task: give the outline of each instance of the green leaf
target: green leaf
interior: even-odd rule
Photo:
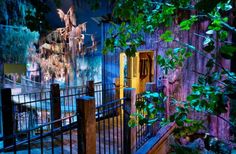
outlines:
[[[206,67],[211,68],[214,66],[214,61],[215,60],[212,59],[208,60],[208,61],[206,65]]]
[[[172,32],[170,30],[166,30],[165,33],[163,33],[160,37],[160,39],[166,42],[172,42],[173,41]]]
[[[136,126],[137,126],[137,121],[133,118],[131,118],[128,123],[128,126],[132,128]]]
[[[231,45],[225,45],[221,47],[219,51],[220,51],[221,56],[225,58],[226,59],[231,59],[236,51],[236,47]]]
[[[208,30],[206,33],[206,34],[211,35],[215,34],[214,33],[214,31],[212,30]]]
[[[220,40],[223,41],[225,41],[228,37],[228,32],[223,30],[221,32],[220,30],[219,37],[220,35]]]
[[[190,30],[190,29],[194,23],[195,22],[197,21],[197,16],[191,16],[191,18],[187,20],[183,20],[180,24],[180,29],[183,30]]]
[[[129,57],[135,57],[136,49],[134,46],[132,46],[130,47],[125,50],[125,54]]]
[[[213,41],[208,42],[209,40],[207,39],[204,41],[204,44],[206,44],[206,45],[204,45],[204,47],[203,47],[204,51],[205,51],[209,53],[215,49],[214,42]],[[206,43],[207,43],[207,44]]]
[[[192,56],[194,54],[191,52],[186,52],[185,56],[187,57],[185,58],[188,58]]]

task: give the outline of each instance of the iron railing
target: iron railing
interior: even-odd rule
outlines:
[[[26,93],[14,95],[12,95],[12,101],[14,108],[15,119],[14,120],[14,126],[16,131],[20,131],[30,129],[49,122],[51,121],[51,110],[52,104],[51,90],[46,90],[48,91],[43,91],[30,93]],[[87,86],[76,86],[72,87],[61,88],[60,91],[61,114],[61,118],[72,115],[76,112],[76,99],[82,96],[88,95]],[[94,94],[96,106],[101,106],[106,101],[110,101],[115,99],[115,88],[114,84],[110,84],[94,83]],[[47,128],[48,131],[51,128]]]
[[[85,86],[79,86],[77,87],[72,87],[60,89],[60,95],[61,111],[61,115],[62,119],[64,117],[70,116],[76,113],[76,99],[83,96],[87,95],[87,90]],[[65,121],[64,125],[68,124],[68,121]]]
[[[159,120],[152,125],[143,124],[143,125],[138,124],[136,127],[136,150],[137,150],[143,146],[146,142],[154,136],[156,135],[157,131],[161,128],[160,123],[160,121]],[[137,94],[136,97],[136,102],[145,102],[145,97],[144,99],[143,94]],[[158,119],[162,119],[165,115],[163,112],[160,112],[156,114],[156,118]],[[139,112],[143,115],[148,117],[148,116],[146,111],[142,110],[140,111],[138,110],[135,112]],[[163,105],[165,104],[160,104],[159,108],[163,108]]]
[[[94,86],[94,92],[95,102],[96,106],[100,106],[108,102],[110,102],[114,100],[116,100],[116,93],[117,87],[116,89],[115,84],[111,83],[106,84],[102,83],[95,83]]]
[[[15,114],[14,125],[16,131],[21,131],[33,128],[47,123],[50,122],[50,112],[51,108],[50,103],[50,91],[47,91],[43,92],[39,92],[23,94],[13,95],[12,94],[13,112]]]
[[[78,144],[78,122],[73,121],[74,118],[80,119],[79,115],[78,114],[74,114],[74,115],[57,120],[37,127],[20,132],[16,132],[11,136],[5,137],[1,137],[0,140],[6,142],[7,140],[14,143],[15,144],[5,147],[0,147],[0,153],[5,152],[17,153],[19,152],[26,153],[31,154],[29,153],[35,154],[40,153],[38,154],[51,153],[51,154],[58,153],[71,153],[69,154],[79,153]],[[61,126],[51,130],[50,132],[44,132],[44,127],[53,127],[53,125],[59,122],[64,124],[64,121],[69,121],[69,124],[65,126],[61,125]],[[21,135],[25,136],[23,140]],[[31,133],[33,132],[38,132],[36,133]]]
[[[82,96],[88,95],[88,88],[85,86],[79,86],[75,87],[67,87],[59,89],[60,111],[61,111],[60,120],[52,120],[52,99],[52,90],[31,93],[14,95],[11,96],[13,107],[14,118],[13,119],[14,132],[12,136],[8,137],[0,137],[0,142],[4,142],[6,140],[13,140],[14,144],[8,147],[0,148],[0,152],[8,151],[16,153],[16,151],[22,151],[30,153],[74,153],[79,151],[75,144],[75,140],[70,138],[76,137],[76,135],[78,116],[75,116],[77,110],[76,99]],[[119,94],[117,97],[117,92],[119,92],[121,87],[117,87],[113,84],[94,83],[94,96],[96,104],[96,118],[97,134],[96,132],[97,140],[97,153],[124,153],[124,147],[123,143],[124,133],[124,108],[123,103],[125,99],[119,99]],[[60,127],[54,128],[53,125],[60,123]]]
[[[97,125],[96,123],[97,131],[96,135],[97,139],[96,148],[96,153],[100,154],[107,153],[115,153],[119,154],[120,153],[124,153],[123,148],[123,134],[124,130],[123,123],[124,119],[123,103],[122,103],[125,98],[121,99],[119,99],[105,104],[98,107],[96,107],[97,111],[96,113],[96,117]]]
[[[136,130],[136,149],[138,149],[143,145],[152,137],[152,134],[149,126],[148,128],[148,125],[144,124],[142,125],[137,125]],[[140,101],[144,102],[142,101],[145,101],[142,95],[143,94],[137,94],[136,97],[136,102]],[[145,112],[143,111],[138,111],[136,112],[141,112],[141,114],[145,115]]]

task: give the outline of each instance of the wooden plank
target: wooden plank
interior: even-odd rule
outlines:
[[[163,146],[165,141],[167,141],[168,136],[172,133],[176,125],[174,124],[176,123],[172,123],[168,125],[165,125],[167,126],[161,128],[158,132],[156,136],[152,138],[146,143],[137,151],[136,150],[136,154],[142,154],[146,153],[147,154],[153,154],[160,153],[157,151],[161,150],[162,147],[160,146]]]

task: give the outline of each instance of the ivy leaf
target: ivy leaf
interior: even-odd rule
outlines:
[[[228,32],[224,30],[222,30],[221,32],[220,30],[219,36],[221,41],[225,41],[228,37]]]
[[[137,125],[137,121],[133,118],[131,118],[128,122],[128,126],[132,128],[136,127]]]
[[[135,46],[131,46],[125,50],[125,54],[129,57],[135,57],[136,50]]]
[[[165,33],[163,33],[160,37],[160,39],[166,42],[172,42],[173,41],[172,32],[170,30],[166,30]]]
[[[191,16],[191,18],[187,20],[182,21],[180,24],[180,29],[183,30],[190,30],[190,29],[194,23],[196,20],[197,22],[197,17],[195,16]]]
[[[211,68],[214,66],[214,61],[215,60],[212,59],[208,60],[208,61],[206,65],[206,67]]]
[[[236,47],[231,45],[225,45],[221,47],[219,51],[220,51],[221,56],[225,58],[226,59],[231,59],[236,51]]]
[[[188,58],[192,56],[194,54],[191,52],[186,52],[185,56],[187,57],[185,58]]]
[[[213,41],[209,38],[207,37],[204,42],[203,45],[204,45],[203,49],[207,52],[209,53],[215,49],[214,42],[215,41]]]
[[[206,34],[211,35],[215,34],[214,33],[214,31],[212,30],[208,30],[206,33]]]
[[[222,28],[222,24],[221,26],[222,20],[220,17],[215,17],[215,18],[211,24],[209,25],[208,29],[216,31],[220,31]],[[223,20],[227,20],[225,19],[227,18],[223,19]]]
[[[158,54],[157,59],[158,64],[162,66],[163,65],[165,65],[165,60],[160,54],[159,56]]]
[[[228,11],[232,9],[232,5],[228,3],[220,3],[217,5],[217,9],[220,9],[224,11]]]

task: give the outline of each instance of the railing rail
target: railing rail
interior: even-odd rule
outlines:
[[[138,124],[136,128],[136,150],[140,149],[140,148],[154,136],[156,135],[157,131],[161,128],[160,125],[160,121],[158,121],[151,125],[149,125],[145,124],[141,125]],[[136,102],[144,102],[145,100],[144,96],[143,98],[143,93],[136,95]],[[159,119],[164,118],[165,114],[163,113],[159,113],[155,116]],[[146,112],[142,110],[141,111],[137,110],[136,111],[136,112],[140,112],[142,115],[147,116],[148,116]],[[163,105],[165,104],[160,104]]]
[[[153,135],[152,130],[149,126],[144,125],[140,125],[136,128],[127,127],[131,113],[136,112],[135,102],[143,99],[142,94],[136,95],[136,90],[133,88],[126,88],[118,86],[112,83],[108,84],[91,82],[84,86],[66,87],[60,88],[58,84],[53,84],[49,91],[44,91],[25,94],[11,95],[11,89],[5,89],[2,91],[4,106],[4,110],[8,109],[10,117],[5,110],[4,115],[4,129],[3,134],[5,134],[0,140],[7,144],[0,151],[0,152],[9,150],[14,152],[19,150],[20,146],[29,153],[36,149],[42,153],[49,152],[45,148],[46,143],[50,145],[51,149],[50,153],[55,153],[60,148],[62,153],[65,148],[62,141],[66,138],[73,138],[74,134],[72,132],[79,128],[82,130],[89,129],[90,125],[85,128],[80,124],[88,125],[86,118],[92,115],[94,119],[94,125],[97,129],[96,135],[87,133],[88,131],[83,132],[91,137],[95,136],[97,140],[96,145],[97,149],[96,153],[132,153],[143,145]],[[69,139],[68,142],[70,142],[67,147],[71,153],[73,153],[72,144],[73,140]],[[9,131],[6,129],[8,126],[7,121],[13,125]],[[124,98],[119,99],[121,90],[124,94]],[[89,110],[90,114],[87,112],[83,112],[82,108]],[[83,119],[83,123],[79,121],[78,116]],[[61,141],[59,143],[53,142],[57,140]],[[81,112],[84,116],[77,114]],[[76,149],[77,151],[79,148],[79,143]],[[67,132],[67,137],[63,135]],[[77,137],[77,144],[79,140]],[[39,144],[35,145],[37,141]],[[80,146],[84,146],[82,143]]]
[[[75,147],[77,145],[72,145],[73,143],[72,132],[73,130],[77,130],[78,126],[77,122],[73,120],[75,116],[78,120],[79,114],[74,114],[74,115],[60,119],[42,125],[31,129],[20,132],[15,132],[13,135],[5,137],[1,137],[0,140],[4,141],[5,140],[13,140],[14,144],[6,147],[0,148],[0,152],[13,152],[15,153],[20,150],[24,152],[25,153],[53,153],[57,152],[62,153],[64,152],[64,149],[68,149],[68,151],[73,151],[72,147],[78,149],[78,147]],[[55,129],[53,129],[49,132],[44,132],[43,129],[45,127],[50,127],[54,124],[65,121],[65,120],[69,120],[69,124],[65,126],[61,126]],[[22,139],[24,140],[19,140],[19,136],[23,135],[21,134],[26,134],[26,138]],[[62,138],[66,138],[69,139],[69,142],[65,143]],[[34,132],[36,131],[39,133],[32,135],[32,132]],[[46,148],[46,146],[50,146],[52,148]],[[49,142],[52,145],[48,145]],[[57,139],[56,141],[55,143],[55,139]],[[59,146],[59,151],[58,149]],[[80,150],[75,150],[78,151]]]
[[[124,109],[123,104],[122,102],[127,98],[123,98],[121,99],[115,100],[111,102],[109,102],[98,107],[96,107],[96,122],[97,132],[96,137],[97,135],[97,142],[96,147],[97,149],[96,153],[100,154],[107,153],[124,153],[123,149],[124,127]]]
[[[60,109],[61,113],[60,118],[72,115],[76,112],[76,99],[83,96],[88,95],[88,91],[87,86],[76,86],[72,87],[67,87],[59,88],[59,95],[52,97],[52,90],[48,89],[48,90],[36,92],[17,94],[12,94],[11,97],[14,112],[14,130],[20,131],[32,128],[46,123],[51,122],[52,114],[51,112],[53,103],[52,102],[53,99],[60,99]],[[106,84],[99,82],[94,84],[94,94],[96,105],[96,107],[100,106],[115,99],[116,88],[113,83]],[[48,132],[50,128],[46,129]]]

